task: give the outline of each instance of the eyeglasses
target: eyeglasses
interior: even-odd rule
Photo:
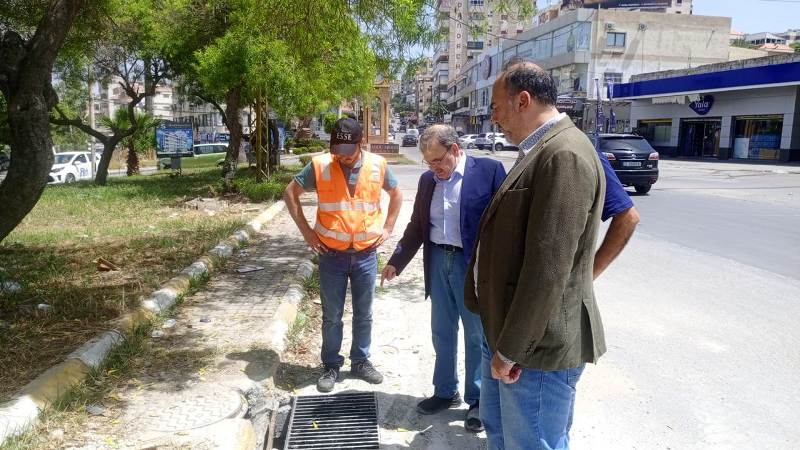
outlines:
[[[451,149],[452,148],[448,148],[442,156],[438,158],[428,161],[423,159],[423,162],[429,167],[435,167],[440,165],[444,160],[448,153],[450,153]]]

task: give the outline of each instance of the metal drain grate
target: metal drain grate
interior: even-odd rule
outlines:
[[[293,398],[293,405],[286,442],[284,449],[379,449],[379,436],[377,420],[377,403],[375,393],[357,393],[355,394],[321,395],[313,396],[301,396]]]

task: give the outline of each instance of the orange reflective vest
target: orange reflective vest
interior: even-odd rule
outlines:
[[[322,242],[330,249],[343,251],[352,248],[358,251],[372,247],[379,239],[382,234],[383,222],[380,199],[387,162],[381,157],[362,150],[361,159],[362,165],[354,193],[351,197],[344,174],[339,163],[334,161],[330,153],[316,156],[312,161],[315,173],[318,199],[317,219],[314,229]]]

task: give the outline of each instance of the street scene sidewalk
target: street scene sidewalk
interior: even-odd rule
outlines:
[[[273,409],[267,388],[277,365],[280,346],[273,345],[275,327],[271,327],[284,297],[292,286],[304,283],[297,268],[310,263],[308,250],[285,210],[268,223],[249,246],[237,252],[220,272],[196,293],[188,297],[161,326],[154,329],[145,348],[127,363],[134,367],[126,380],[109,387],[101,399],[77,414],[70,426],[49,431],[54,448],[140,448],[180,446],[191,448],[254,448],[257,442],[263,442],[268,410]],[[260,436],[256,436],[252,423],[259,423],[255,418],[262,419]]]
[[[717,210],[738,209],[752,220],[778,219],[774,212],[784,211],[788,223],[800,216],[800,207],[785,208],[771,202],[728,198],[711,189],[681,191],[695,167],[664,169],[664,189],[633,198],[644,219],[626,250],[595,285],[610,349],[597,365],[589,365],[580,381],[571,443],[577,448],[743,448],[756,441],[775,449],[792,449],[800,426],[793,407],[794,346],[783,344],[797,339],[791,318],[800,314],[796,300],[800,279],[777,274],[778,262],[795,257],[776,248],[770,263],[753,257],[754,249],[730,247],[731,236],[718,230],[715,217],[694,223],[695,229],[717,230],[715,240],[671,234],[674,195],[685,209],[713,202]],[[289,286],[300,282],[296,276],[297,265],[312,257],[286,210],[274,218],[250,245],[233,256],[224,269],[176,308],[160,328],[155,329],[142,353],[130,356],[131,376],[107,388],[103,395],[58,428],[48,430],[49,448],[234,448],[265,444],[270,413],[296,395],[315,395],[319,364],[321,310],[318,298],[302,303],[303,328],[296,329],[284,346],[274,341],[276,311]],[[430,333],[430,302],[425,299],[420,253],[399,277],[376,291],[373,309],[372,362],[386,375],[383,385],[373,385],[348,377],[349,362],[333,393],[377,392],[381,449],[485,449],[485,435],[464,431],[465,405],[427,417],[416,413],[416,403],[434,393],[431,382],[434,359]],[[393,237],[379,249],[380,262],[387,262],[409,219],[419,175],[426,169],[420,164],[392,166],[405,195]],[[792,187],[798,175],[767,174],[745,180],[740,190],[747,194],[766,182]],[[347,304],[343,350],[350,347],[351,310]],[[309,219],[315,216],[314,196],[303,196],[305,214]],[[511,151],[493,156],[507,165],[513,163]],[[705,178],[707,186],[725,186],[724,178]],[[417,149],[404,150],[412,162],[422,159]],[[746,412],[755,409],[761,411],[757,418]]]

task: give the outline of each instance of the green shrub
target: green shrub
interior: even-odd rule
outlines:
[[[332,132],[333,126],[336,120],[338,120],[338,114],[334,112],[329,112],[324,114],[323,118],[324,124],[324,129],[326,133],[331,134]]]
[[[309,152],[307,147],[296,147],[294,148],[293,149],[293,153],[296,155],[301,155]]]
[[[304,155],[299,158],[301,164],[304,166],[310,163],[312,159],[312,157],[308,155]]]
[[[253,177],[246,177],[236,181],[236,185],[239,192],[253,202],[262,202],[281,198],[287,183],[280,179],[270,179],[264,182],[257,182]]]
[[[292,144],[293,148],[300,147],[321,147],[325,148],[328,144],[324,141],[320,139],[309,138],[307,139],[293,139]]]

